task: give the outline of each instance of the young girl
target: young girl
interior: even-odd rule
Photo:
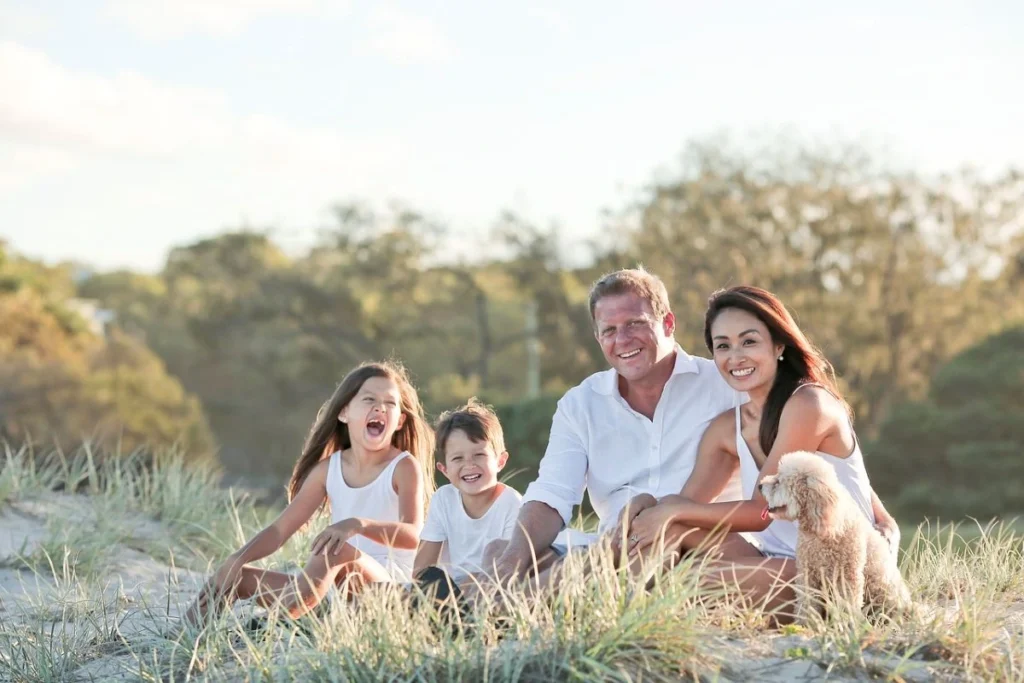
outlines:
[[[426,420],[416,392],[402,366],[392,362],[362,364],[348,374],[320,410],[293,471],[289,487],[289,504],[276,520],[228,558],[213,575],[184,616],[187,624],[197,625],[211,609],[217,610],[237,599],[254,598],[261,606],[281,605],[293,618],[305,614],[321,601],[332,584],[340,584],[346,577],[354,590],[369,582],[410,580],[426,503],[433,480],[434,435]],[[330,505],[332,523],[313,540],[309,562],[299,575],[263,570],[247,564],[274,554],[327,500]]]

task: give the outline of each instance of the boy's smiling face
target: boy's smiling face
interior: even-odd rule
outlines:
[[[461,429],[452,430],[443,446],[444,462],[438,462],[437,467],[459,491],[471,495],[491,489],[497,484],[497,474],[505,466],[508,456],[507,452],[496,454],[492,444],[486,440],[479,442],[474,441]]]

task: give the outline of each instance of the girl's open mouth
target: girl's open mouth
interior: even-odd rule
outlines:
[[[367,422],[366,427],[368,433],[373,437],[378,437],[383,434],[385,427],[385,423],[381,420],[374,419]]]

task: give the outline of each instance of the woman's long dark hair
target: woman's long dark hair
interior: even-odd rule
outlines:
[[[737,286],[716,291],[710,296],[705,317],[704,336],[707,349],[714,355],[711,327],[720,313],[727,309],[739,309],[754,315],[768,328],[773,346],[783,343],[782,360],[778,362],[777,373],[763,408],[759,432],[759,443],[765,456],[769,454],[777,436],[782,409],[794,391],[805,383],[821,384],[842,403],[849,415],[853,416],[849,405],[842,397],[836,385],[834,368],[818,348],[807,339],[787,309],[775,295],[763,289],[751,286]]]
[[[319,462],[333,453],[351,447],[351,439],[347,425],[337,420],[341,411],[358,393],[365,381],[374,377],[389,378],[397,384],[400,394],[401,410],[405,417],[403,427],[395,432],[392,443],[398,449],[409,452],[419,462],[424,474],[424,483],[427,501],[433,489],[434,475],[434,433],[426,419],[421,403],[404,367],[395,361],[362,363],[347,374],[328,401],[322,405],[304,444],[301,454],[293,470],[288,489],[289,501],[294,499],[308,475]]]

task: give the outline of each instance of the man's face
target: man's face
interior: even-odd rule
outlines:
[[[647,376],[658,362],[670,355],[674,347],[672,336],[674,329],[674,315],[669,311],[661,321],[656,319],[649,301],[633,293],[604,296],[596,302],[594,311],[595,325],[595,334],[607,362],[627,381],[637,381]]]

